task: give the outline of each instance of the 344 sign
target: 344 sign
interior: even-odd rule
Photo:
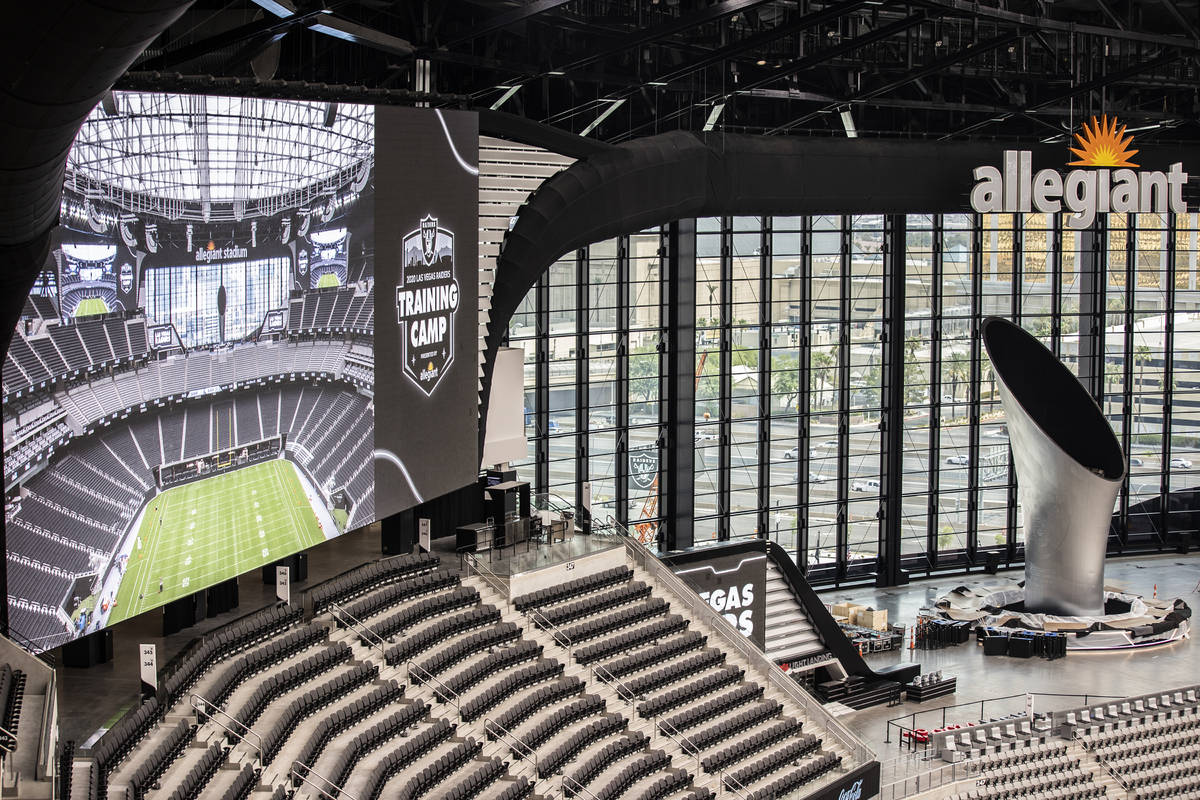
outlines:
[[[402,369],[411,381],[427,395],[432,394],[454,361],[454,319],[459,306],[460,290],[455,274],[454,233],[439,226],[437,218],[427,213],[417,228],[404,236],[402,242],[403,262],[399,284],[396,288],[396,312],[402,340]]]

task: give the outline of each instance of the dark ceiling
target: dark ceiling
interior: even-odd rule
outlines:
[[[861,136],[1019,139],[1059,143],[1091,114],[1115,114],[1140,138],[1166,144],[1200,141],[1200,0],[819,0],[526,0],[522,2],[331,0],[324,5],[296,0],[199,0],[152,44],[117,87],[222,90],[237,76],[237,92],[253,91],[254,77],[273,82],[258,91],[327,97],[378,96],[386,89],[402,103],[412,90],[430,90],[434,103],[498,109],[610,142],[678,129],[797,135],[847,135],[847,125]],[[309,83],[285,87],[276,81]]]

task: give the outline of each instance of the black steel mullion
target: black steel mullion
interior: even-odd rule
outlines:
[[[628,399],[629,393],[629,355],[630,277],[631,273],[630,256],[630,240],[628,235],[618,238],[617,263],[617,331],[615,420],[617,435],[614,459],[615,485],[615,518],[624,525],[628,522],[628,477],[629,419]]]
[[[837,392],[838,399],[837,434],[838,467],[837,484],[837,546],[836,581],[845,580],[847,572],[849,527],[849,474],[848,465],[849,443],[850,370],[851,282],[852,247],[851,216],[843,215],[840,222],[841,244],[840,296],[839,301],[838,377]]]
[[[975,561],[978,544],[978,521],[980,490],[979,481],[979,433],[982,386],[981,350],[982,296],[983,283],[982,268],[983,228],[981,215],[975,213],[972,217],[973,228],[971,258],[971,294],[969,380],[970,397],[969,402],[967,499],[967,559],[969,564]]]
[[[759,369],[758,394],[760,419],[757,454],[758,506],[757,532],[760,538],[770,538],[770,499],[772,487],[771,464],[771,395],[772,382],[771,335],[772,331],[771,298],[771,238],[772,225],[770,217],[763,217],[760,242],[759,277],[758,359]]]
[[[878,551],[879,570],[875,585],[882,586],[902,585],[907,582],[900,563],[903,503],[903,417],[904,407],[906,268],[906,217],[901,214],[891,214],[884,217],[883,270],[883,310],[882,375],[881,488]]]
[[[588,248],[581,248],[575,253],[576,323],[575,375],[576,421],[576,438],[575,457],[576,463],[575,508],[583,510],[583,482],[590,480],[590,465],[589,461],[590,443],[589,436],[590,394],[589,345],[590,319],[590,256]],[[587,525],[591,520],[583,520]]]
[[[1051,352],[1061,360],[1062,314],[1062,295],[1063,255],[1062,251],[1063,239],[1059,214],[1047,214],[1047,235],[1051,238],[1048,256],[1051,285]]]
[[[931,273],[931,313],[929,383],[928,463],[929,469],[927,503],[927,525],[926,544],[927,562],[936,565],[940,555],[937,549],[939,522],[941,409],[942,388],[941,367],[943,312],[943,295],[942,286],[944,255],[944,217],[939,214],[933,218]]]
[[[719,279],[720,286],[719,329],[720,366],[719,377],[718,434],[718,494],[716,508],[718,541],[730,540],[731,486],[732,345],[732,218],[722,216]]]
[[[1024,280],[1023,260],[1025,239],[1024,234],[1026,218],[1024,214],[1017,213],[1012,216],[1013,240],[1012,269],[1010,274],[1011,288],[1012,317],[1015,324],[1020,325],[1022,320],[1024,295],[1022,291]],[[1011,562],[1015,559],[1016,543],[1016,532],[1019,520],[1018,480],[1013,459],[1009,457],[1008,462],[1008,478],[1006,496],[1007,503],[1005,528],[1007,561]]]
[[[549,272],[545,272],[538,280],[535,301],[535,341],[536,375],[534,412],[535,422],[535,452],[536,456],[535,479],[535,491],[542,493],[548,492],[549,480],[549,445],[548,441],[549,415]]]
[[[1122,425],[1121,438],[1122,452],[1128,465],[1134,427],[1140,414],[1134,414],[1135,405],[1139,411],[1144,411],[1144,397],[1134,398],[1132,382],[1134,362],[1134,305],[1135,299],[1134,282],[1136,278],[1135,261],[1136,226],[1132,224],[1134,215],[1128,215],[1126,229],[1125,307],[1124,312],[1123,353],[1124,377],[1122,400]],[[1129,474],[1127,469],[1119,494],[1117,550],[1122,553],[1128,541]],[[1102,353],[1103,369],[1107,372],[1107,353]],[[1139,393],[1143,393],[1144,387],[1138,386]]]
[[[1177,251],[1177,229],[1180,222],[1180,215],[1172,213],[1168,215],[1169,223],[1167,238],[1167,265],[1166,308],[1164,334],[1163,403],[1161,440],[1163,444],[1160,474],[1160,523],[1158,527],[1159,545],[1165,544],[1172,520],[1169,516],[1171,440],[1171,420],[1173,412],[1174,376],[1174,325],[1176,302],[1176,272],[1178,268]],[[1187,545],[1185,537],[1180,536],[1180,552],[1186,552]]]
[[[665,424],[659,436],[666,444],[666,469],[661,470],[662,516],[666,526],[665,538],[660,527],[659,536],[665,550],[683,549],[694,545],[695,474],[696,264],[696,226],[694,218],[670,223],[667,228],[665,257],[663,261],[664,295],[663,333],[665,345]]]
[[[800,311],[797,323],[798,377],[797,424],[797,546],[795,558],[801,572],[807,574],[808,564],[809,475],[811,470],[811,377],[812,231],[812,217],[806,215],[802,221],[800,269]]]

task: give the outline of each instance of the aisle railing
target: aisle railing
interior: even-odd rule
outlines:
[[[810,695],[776,665],[768,660],[762,652],[739,632],[720,614],[700,598],[698,594],[676,575],[644,545],[637,541],[620,522],[609,516],[597,527],[610,529],[609,533],[623,543],[630,558],[659,584],[668,588],[692,614],[723,634],[726,644],[736,650],[751,663],[757,665],[765,672],[768,683],[800,706],[809,717],[815,720],[829,733],[830,737],[847,750],[858,763],[866,763],[875,759],[874,753],[835,718],[826,711],[817,700]]]
[[[242,743],[246,744],[255,750],[260,766],[265,766],[263,751],[263,741],[261,735],[213,702],[196,693],[191,693],[189,700],[191,708],[196,711],[200,722],[205,721],[201,718],[206,714],[212,722]],[[228,720],[228,725],[218,717]]]

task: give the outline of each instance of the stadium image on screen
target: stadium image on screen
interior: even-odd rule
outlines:
[[[371,106],[118,92],[112,103],[96,109],[83,126],[69,157],[56,242],[27,301],[3,367],[4,478],[11,630],[35,649],[44,650],[296,552],[373,521],[374,110]]]

